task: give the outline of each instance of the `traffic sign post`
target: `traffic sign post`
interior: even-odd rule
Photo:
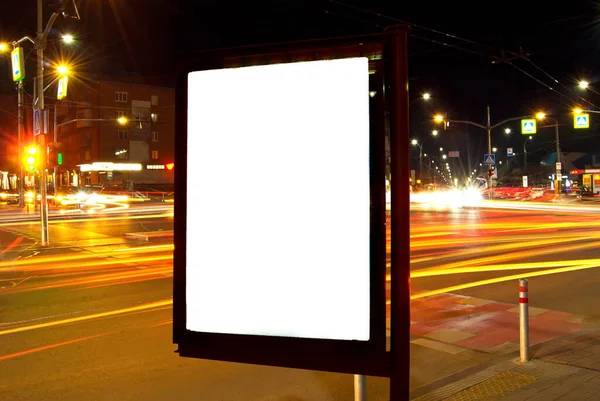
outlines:
[[[18,82],[22,81],[25,77],[25,73],[23,51],[23,47],[17,47],[11,52],[12,72],[14,82]]]
[[[488,166],[496,165],[495,164],[495,155],[493,154],[484,154],[484,164]]]
[[[513,148],[511,147],[509,148],[507,148],[507,156],[510,157],[514,156]]]
[[[33,110],[33,130],[34,136],[37,136],[41,134],[41,111],[39,108]]]
[[[574,128],[577,129],[582,129],[589,128],[589,114],[581,113],[579,114],[575,114],[574,119]]]
[[[525,135],[530,135],[535,134],[537,133],[537,129],[536,120],[534,119],[522,119],[521,122],[522,134]]]
[[[58,100],[61,100],[67,97],[68,83],[68,76],[65,75],[58,80],[57,97]]]

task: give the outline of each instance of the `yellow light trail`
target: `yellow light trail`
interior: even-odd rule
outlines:
[[[81,322],[96,319],[131,313],[133,312],[150,311],[157,308],[165,307],[171,307],[173,302],[172,298],[151,302],[144,304],[131,307],[77,317],[42,323],[19,327],[0,331],[0,336],[17,333],[46,328]]]
[[[600,259],[584,259],[582,260],[552,261],[512,264],[503,264],[487,266],[481,266],[458,268],[447,270],[439,270],[423,271],[419,270],[411,272],[410,277],[413,278],[419,278],[446,275],[500,271],[509,270],[527,270],[534,269],[571,266],[577,265],[581,266],[590,265],[595,266],[600,265]],[[385,279],[389,281],[388,274]]]
[[[509,281],[516,280],[523,278],[522,274],[515,274],[507,276],[489,279],[471,282],[424,292],[411,295],[411,300],[418,299],[440,294],[486,285]],[[600,267],[600,265],[584,264],[586,265],[581,265],[534,272],[527,273],[527,278],[555,274],[563,273]]]
[[[169,217],[173,217],[173,213],[169,212],[167,213],[157,214],[135,215],[127,216],[95,217],[91,218],[69,219],[55,219],[49,220],[49,224],[56,224],[79,223],[94,223],[100,221],[116,221],[123,220],[146,219],[155,219]],[[0,227],[8,227],[21,226],[35,224],[37,221],[32,220],[30,221],[8,222],[4,223],[0,223]]]
[[[519,251],[514,251],[508,254],[502,254],[485,257],[481,257],[474,259],[465,260],[428,268],[420,269],[424,271],[449,269],[489,263],[498,261],[502,262],[507,260],[522,259],[529,257],[535,257],[543,255],[559,253],[577,250],[582,250],[588,248],[594,248],[600,246],[600,241],[584,244],[577,244],[566,246],[558,246],[541,248]],[[458,252],[451,257],[461,257],[478,254],[477,250],[466,250],[468,251]]]
[[[54,266],[46,266],[47,269],[65,268],[65,266],[73,267],[73,264],[67,265],[63,262],[70,261],[101,258],[110,257],[114,255],[115,250],[111,250],[111,251],[81,254],[59,255],[45,256],[27,259],[21,259],[17,260],[0,262],[0,269],[5,267],[26,266],[40,264],[48,264],[60,262],[60,265]],[[128,248],[128,252],[136,253],[141,252],[153,253],[174,250],[174,245],[172,244],[161,246],[153,246],[134,248]],[[79,263],[75,266],[81,266]]]

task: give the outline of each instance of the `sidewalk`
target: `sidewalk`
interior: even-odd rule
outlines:
[[[411,400],[418,401],[498,400],[509,401],[593,400],[600,399],[600,328],[596,327],[541,344],[532,348],[533,359],[525,364],[518,363],[518,351],[503,358],[493,360],[417,389],[411,393]]]
[[[443,400],[454,401],[481,400],[488,401],[497,400],[510,401],[593,400],[600,399],[600,326],[588,324],[581,326],[575,331],[571,328],[560,327],[561,323],[555,321],[557,331],[570,331],[572,333],[540,341],[531,347],[532,360],[525,364],[518,363],[519,351],[492,352],[497,350],[486,350],[496,356],[452,375],[424,385],[411,391],[410,399],[416,401],[432,401]],[[432,359],[426,360],[420,358],[412,361],[411,376],[424,367],[435,370],[441,360]],[[457,349],[462,348],[455,345],[449,345]]]

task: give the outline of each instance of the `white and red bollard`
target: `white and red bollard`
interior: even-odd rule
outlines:
[[[530,360],[529,351],[529,327],[528,304],[528,279],[519,279],[519,299],[520,321],[520,362],[525,363]]]

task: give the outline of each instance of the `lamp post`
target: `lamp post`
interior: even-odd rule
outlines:
[[[418,146],[419,150],[419,179],[422,183],[423,182],[422,171],[422,164],[423,150],[423,146],[429,137],[426,137],[421,144],[417,139],[412,139],[410,143],[414,146]],[[437,130],[433,130],[431,135],[435,137],[439,134]]]
[[[532,140],[532,138],[534,137],[530,136],[525,140],[523,148],[524,152],[524,172],[526,176],[527,174],[527,149],[526,147],[527,141]]]
[[[508,122],[522,119],[531,117],[529,116],[522,116],[509,118],[502,121],[496,124],[492,125],[490,115],[490,108],[491,107],[487,106],[487,124],[485,125],[466,120],[450,120],[444,115],[439,114],[434,117],[434,121],[439,123],[443,123],[445,130],[449,124],[449,123],[464,124],[475,126],[482,129],[486,130],[487,134],[487,142],[488,154],[492,154],[491,135],[491,131],[496,128]],[[493,183],[491,171],[493,170],[491,164],[488,168],[488,186],[491,190],[490,193],[490,197],[493,198]]]
[[[560,180],[558,176],[561,172],[558,167],[558,163],[560,163],[561,159],[561,154],[559,136],[559,124],[557,119],[552,117],[548,117],[544,112],[540,112],[536,114],[536,118],[540,120],[548,119],[554,122],[554,124],[547,125],[539,128],[554,127],[555,131],[556,149],[556,159],[557,165],[556,172],[557,180],[556,189],[557,193],[560,193],[562,177]]]

